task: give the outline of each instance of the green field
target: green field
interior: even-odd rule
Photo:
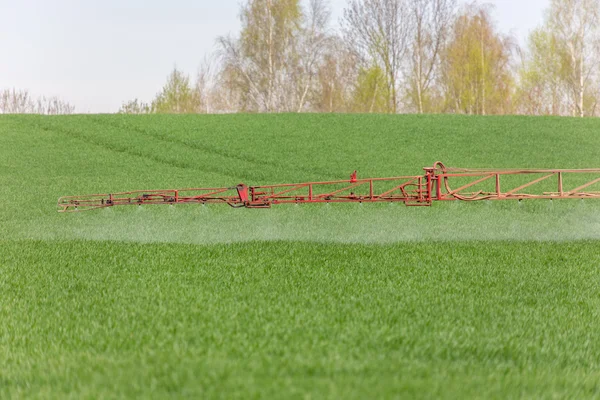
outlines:
[[[360,177],[415,175],[438,159],[456,167],[488,167],[583,168],[600,167],[600,119],[508,117],[309,115],[154,116],[91,115],[58,117],[0,115],[0,398],[346,398],[600,398],[600,201],[586,200],[459,203],[434,204],[431,208],[407,208],[399,204],[282,205],[269,210],[192,205],[125,207],[70,214],[56,213],[58,196],[131,190],[263,184],[346,178],[357,168]]]

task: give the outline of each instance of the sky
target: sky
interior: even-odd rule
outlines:
[[[34,96],[57,96],[75,105],[77,113],[105,113],[116,112],[124,101],[136,98],[149,102],[162,87],[168,74],[175,66],[194,77],[205,56],[215,50],[215,39],[219,36],[238,33],[240,29],[239,16],[240,0],[38,0],[0,0],[0,89],[27,89]],[[541,23],[550,0],[488,0],[479,2],[492,4],[495,8],[493,14],[499,29],[516,37],[523,44],[529,32]],[[333,29],[337,26],[347,0],[330,0]]]

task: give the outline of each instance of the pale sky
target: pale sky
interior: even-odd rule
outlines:
[[[108,113],[117,111],[123,101],[137,98],[149,102],[163,85],[168,74],[175,65],[193,77],[206,54],[214,51],[216,36],[239,33],[239,0],[35,0],[0,0],[0,89],[12,88],[27,89],[34,95],[58,96],[76,106],[76,112]],[[479,2],[492,4],[496,7],[493,15],[501,31],[512,34],[523,44],[529,32],[541,23],[549,0],[488,0]],[[347,0],[330,0],[333,16],[332,27],[335,28]]]

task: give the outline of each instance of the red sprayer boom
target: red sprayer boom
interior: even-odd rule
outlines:
[[[59,213],[124,205],[196,203],[204,204],[225,203],[233,207],[268,208],[275,204],[292,203],[319,203],[342,202],[360,203],[379,202],[403,202],[408,206],[430,206],[433,201],[460,200],[464,201],[497,200],[600,198],[600,169],[507,169],[503,170],[450,168],[437,161],[433,166],[424,168],[425,175],[359,179],[355,170],[349,180],[256,186],[242,184],[232,187],[134,191],[117,193],[61,197],[58,201]]]

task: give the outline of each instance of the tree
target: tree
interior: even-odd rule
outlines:
[[[35,105],[35,114],[54,115],[67,115],[71,114],[75,111],[75,107],[67,102],[62,100],[55,96],[50,97],[43,96],[36,98]]]
[[[294,73],[291,81],[294,85],[297,99],[296,102],[298,112],[303,111],[310,97],[310,92],[316,90],[316,80],[327,55],[330,55],[334,45],[332,37],[328,34],[327,29],[331,13],[323,0],[309,0],[309,6],[298,36],[297,68],[293,69]]]
[[[49,115],[72,114],[76,108],[69,103],[57,97],[47,97],[43,96],[34,99],[27,90],[17,90],[13,88],[0,91],[0,114],[22,114],[26,113],[31,114],[42,114]]]
[[[387,112],[396,113],[398,109],[398,88],[401,77],[401,70],[404,56],[408,53],[409,33],[411,29],[409,11],[405,0],[349,0],[348,8],[344,9],[343,25],[342,29],[346,40],[356,52],[358,56],[362,61],[363,68],[370,68],[374,65],[378,66],[384,72],[387,98]]]
[[[249,111],[243,107],[245,95],[240,89],[239,85],[241,80],[239,70],[230,64],[219,65],[214,75],[214,85],[211,92],[212,94],[211,99],[213,112],[230,113],[238,112],[244,110]]]
[[[375,65],[367,69],[362,68],[359,72],[356,87],[353,93],[353,106],[352,111],[366,113],[382,113],[389,112],[389,88],[387,84],[387,78],[385,73],[380,67]]]
[[[453,25],[449,42],[443,52],[442,59],[442,71],[447,110],[451,112],[470,114],[504,114],[511,112],[511,98],[513,87],[513,79],[510,66],[513,44],[510,39],[497,33],[493,25],[488,9],[471,5],[463,10]]]
[[[243,5],[241,14],[242,30],[240,38],[220,37],[218,41],[225,69],[229,70],[232,83],[241,94],[241,108],[247,111],[268,112],[291,111],[286,105],[290,92],[288,84],[290,72],[293,68],[297,54],[296,39],[300,29],[302,16],[299,0],[249,0]]]
[[[321,62],[318,67],[317,82],[312,94],[311,99],[312,110],[318,112],[350,112],[353,108],[353,96],[358,77],[358,61],[354,53],[344,44],[340,37],[332,37]]]
[[[214,60],[206,56],[200,67],[199,66],[195,87],[198,97],[198,112],[208,114],[219,110],[220,106],[219,96],[217,92],[218,88],[218,76],[219,72]]]
[[[136,98],[136,99],[128,101],[123,103],[118,112],[118,113],[123,114],[149,114],[152,110],[150,104],[141,101]]]
[[[529,51],[524,57],[519,73],[519,85],[516,96],[518,112],[529,115],[563,115],[569,113],[567,90],[561,78],[562,63],[555,38],[545,28],[538,28],[530,34],[528,46]]]
[[[151,107],[153,113],[173,113],[177,114],[184,113],[194,113],[198,112],[200,103],[198,93],[190,84],[189,77],[175,67],[168,77],[166,83],[161,91],[152,102]]]
[[[0,112],[4,114],[10,114],[33,113],[35,108],[34,106],[34,102],[27,90],[17,90],[13,88],[12,90],[7,89],[0,92]]]
[[[456,0],[409,0],[409,14],[412,21],[411,25],[410,52],[408,80],[409,84],[407,94],[413,109],[420,113],[433,111],[433,97],[430,93],[433,85],[439,77],[439,68],[440,56],[445,44],[450,26],[455,14]]]
[[[590,95],[589,88],[597,76],[597,71],[599,60],[598,54],[600,43],[600,0],[553,0],[550,7],[547,24],[556,43],[559,56],[561,60],[561,74],[570,94],[574,114],[582,117],[586,115],[586,98]]]
[[[207,58],[199,69],[196,83],[192,86],[189,76],[176,68],[169,74],[166,83],[150,104],[136,99],[123,103],[118,113],[133,114],[164,113],[210,113],[216,111],[220,111],[221,104],[217,88],[218,80],[218,71],[213,65],[211,61]]]
[[[536,114],[571,115],[576,116],[595,115],[598,111],[597,103],[599,98],[600,72],[600,0],[552,0],[549,8],[546,13],[544,24],[529,36],[528,51],[520,71],[519,106],[521,112]]]
[[[325,0],[308,0],[306,7],[302,7],[300,0],[248,0],[242,6],[241,20],[242,30],[239,38],[221,37],[218,41],[226,78],[220,82],[228,84],[229,99],[236,99],[240,102],[238,109],[246,111],[261,112],[299,112],[315,109],[311,101],[317,98],[314,91],[319,89],[319,75],[326,55],[330,53],[332,38],[328,31],[330,13]]]

